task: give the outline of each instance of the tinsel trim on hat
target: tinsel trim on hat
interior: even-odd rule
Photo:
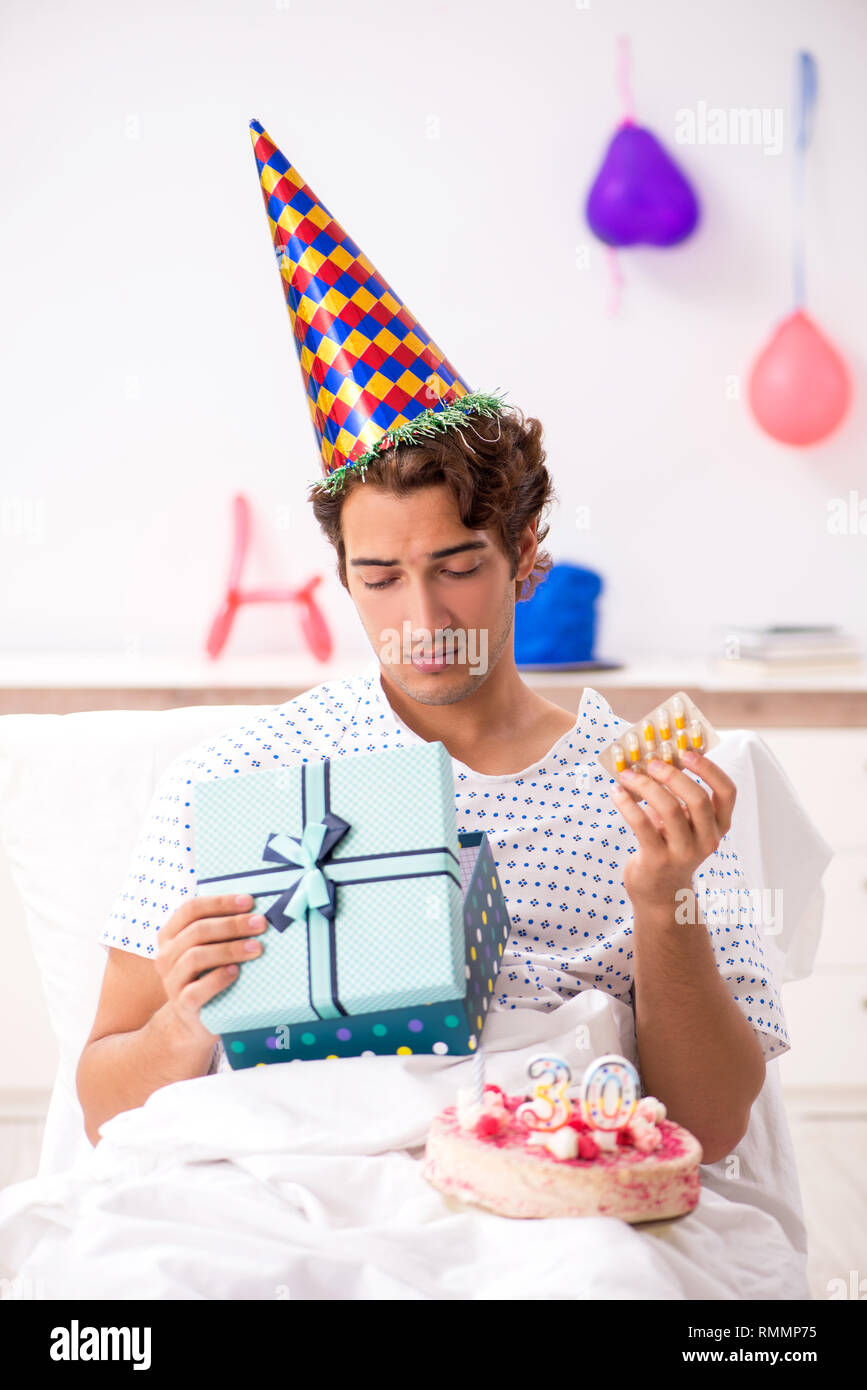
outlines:
[[[463,423],[467,415],[476,414],[491,417],[507,407],[501,394],[469,393],[440,409],[430,408],[412,420],[391,429],[359,458],[336,469],[317,481],[315,489],[334,495],[343,489],[348,471],[359,472],[363,478],[367,467],[389,449],[400,444],[416,444],[424,437],[447,430]]]

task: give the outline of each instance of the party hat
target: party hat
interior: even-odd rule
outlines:
[[[504,406],[500,395],[473,392],[398,296],[277,147],[257,119],[249,123],[266,211],[278,263],[324,475],[315,485],[333,493],[343,488],[349,467],[361,471],[388,448],[464,424],[469,414],[494,415]]]

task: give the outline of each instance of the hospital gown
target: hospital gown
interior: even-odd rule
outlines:
[[[490,1009],[553,1009],[580,990],[591,988],[612,994],[633,1006],[633,915],[623,878],[628,856],[638,851],[636,837],[610,798],[615,781],[596,761],[596,754],[630,723],[617,717],[599,692],[584,688],[574,724],[536,765],[515,774],[483,775],[452,758],[458,832],[486,832],[509,910],[512,925]],[[193,782],[313,760],[413,746],[424,741],[400,721],[385,696],[375,658],[356,676],[330,680],[248,722],[210,737],[174,759],[158,782],[124,882],[98,939],[101,945],[155,958],[159,931],[186,896],[197,892],[191,807]],[[760,925],[749,908],[750,894],[730,832],[693,876],[721,977],[758,1036],[766,1060],[788,1051],[790,1045],[778,987],[763,949]],[[230,1070],[223,1046],[218,1041],[209,1070]]]

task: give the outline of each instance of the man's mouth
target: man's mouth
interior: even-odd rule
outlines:
[[[412,657],[412,663],[416,669],[424,672],[438,670],[443,668],[449,664],[447,652],[444,650],[438,653],[432,653],[430,658],[425,658],[420,655]]]

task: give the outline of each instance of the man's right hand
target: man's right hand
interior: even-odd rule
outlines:
[[[198,1041],[213,1040],[218,1036],[206,1029],[199,1016],[200,1007],[229,985],[237,976],[240,962],[255,959],[263,951],[262,943],[256,938],[267,929],[267,921],[262,915],[250,916],[253,900],[250,895],[231,895],[187,898],[158,932],[158,950],[155,963],[172,1010],[180,1024]]]

